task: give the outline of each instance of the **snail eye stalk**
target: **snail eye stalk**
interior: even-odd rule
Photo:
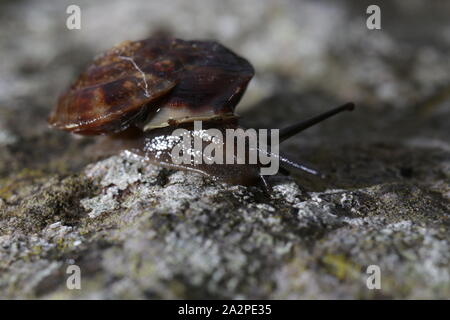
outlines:
[[[335,115],[344,111],[352,111],[355,107],[354,103],[350,102],[345,104],[321,114],[305,121],[300,122],[279,130],[279,136],[280,142],[284,141],[300,132],[301,132],[316,124],[321,122]]]
[[[344,111],[352,111],[355,107],[354,103],[350,102],[330,110],[312,118],[292,125],[279,130],[279,140],[280,142],[284,141],[300,132],[301,132],[316,124],[321,122],[335,115]],[[312,175],[318,176],[325,179],[325,175],[320,172],[305,165],[291,160],[281,156],[279,158],[282,171],[282,174],[288,175],[290,171],[286,168],[303,171]]]

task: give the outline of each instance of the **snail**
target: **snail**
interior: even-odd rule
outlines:
[[[186,163],[174,163],[171,152],[173,148],[174,129],[183,128],[193,136],[199,135],[193,124],[201,120],[205,129],[214,128],[223,133],[227,130],[240,128],[234,109],[246,90],[248,84],[254,74],[254,69],[249,62],[217,42],[211,41],[187,41],[163,36],[137,41],[126,41],[114,47],[98,57],[59,98],[55,107],[48,119],[49,124],[55,128],[82,135],[107,135],[113,138],[133,141],[133,151],[143,155],[149,162],[172,168],[198,172],[213,178],[233,184],[254,185],[262,183],[267,186],[267,181],[260,171],[262,164],[234,164],[200,163],[193,161]],[[279,140],[283,141],[296,134],[340,112],[354,109],[353,103],[348,103],[313,118],[279,130]],[[279,156],[280,168],[294,168],[318,175],[318,172],[283,157]],[[236,148],[224,148],[230,157],[235,158]],[[271,154],[270,144],[264,152]]]

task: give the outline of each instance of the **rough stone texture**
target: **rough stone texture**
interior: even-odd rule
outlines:
[[[450,294],[450,145],[449,141],[450,99],[450,39],[449,2],[393,1],[382,5],[382,31],[370,31],[365,28],[365,10],[369,2],[359,1],[171,1],[100,1],[96,2],[78,1],[82,9],[82,30],[68,31],[65,27],[67,1],[7,1],[0,3],[0,204],[0,298],[365,298],[448,298]],[[351,99],[360,107],[353,113],[340,116],[284,143],[282,148],[291,158],[305,160],[329,175],[324,181],[299,173],[275,179],[273,192],[269,195],[256,188],[219,184],[199,175],[164,169],[146,164],[127,151],[107,157],[94,154],[93,138],[82,139],[47,128],[45,120],[58,94],[94,55],[123,40],[142,38],[161,28],[184,38],[215,38],[250,60],[258,72],[240,106],[245,125],[261,127],[282,126]],[[66,289],[66,268],[75,263],[82,269],[82,290]],[[367,265],[379,265],[382,273],[382,290],[367,290]]]

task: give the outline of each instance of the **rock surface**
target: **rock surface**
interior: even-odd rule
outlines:
[[[450,144],[449,140],[450,100],[450,39],[449,4],[393,1],[382,5],[382,30],[370,31],[365,26],[366,1],[233,1],[137,1],[131,6],[127,1],[79,1],[82,12],[82,29],[69,31],[65,25],[67,1],[8,1],[0,3],[0,209],[0,298],[264,298],[287,299],[320,298],[448,298],[450,294]],[[315,114],[340,103],[353,99],[359,108],[351,114],[342,115],[282,144],[282,148],[289,157],[310,163],[328,175],[323,181],[300,173],[274,179],[274,191],[269,195],[258,189],[217,183],[197,174],[164,169],[143,163],[142,159],[127,152],[106,157],[95,154],[95,138],[79,138],[47,128],[45,120],[58,95],[94,55],[122,40],[143,38],[161,28],[183,38],[215,38],[250,60],[258,72],[239,108],[246,126],[278,127]],[[69,290],[66,286],[67,266],[75,264],[82,269],[82,290]],[[368,265],[381,267],[381,290],[369,290],[366,285]]]

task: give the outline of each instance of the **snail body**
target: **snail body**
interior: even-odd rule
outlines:
[[[206,128],[215,128],[223,133],[226,129],[240,129],[234,110],[241,98],[254,74],[254,69],[249,62],[215,41],[187,41],[165,37],[155,37],[144,40],[132,42],[126,41],[112,48],[97,58],[59,98],[56,106],[50,115],[48,121],[51,126],[80,135],[106,135],[123,138],[133,138],[133,151],[142,154],[150,162],[168,167],[198,172],[214,178],[235,184],[253,185],[265,180],[260,174],[261,163],[245,164],[228,163],[224,164],[190,162],[186,163],[175,163],[171,157],[173,146],[173,131],[177,128],[183,128],[192,136],[199,135],[192,124],[201,120]],[[347,104],[318,117],[281,130],[279,139],[283,140],[341,111],[351,109],[353,105]],[[299,169],[306,169],[301,165],[280,157],[282,164]],[[224,155],[237,159],[236,148],[227,148],[224,141],[224,149],[229,153]],[[270,153],[270,148],[263,152]],[[202,151],[207,146],[202,145]]]

